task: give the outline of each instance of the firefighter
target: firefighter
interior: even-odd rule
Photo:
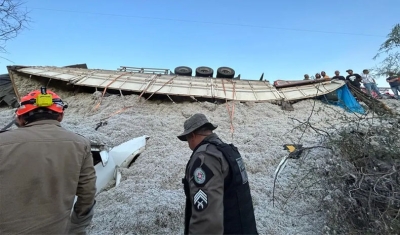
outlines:
[[[189,147],[193,152],[186,166],[185,176],[182,180],[186,197],[185,220],[184,234],[257,234],[253,205],[249,184],[244,162],[237,148],[232,144],[225,144],[213,131],[218,127],[209,122],[204,114],[196,113],[184,122],[184,131],[178,136],[179,140],[188,142]]]
[[[39,90],[32,91],[21,99],[20,105],[16,110],[16,121],[18,128],[0,133],[0,234],[82,234],[86,234],[86,228],[92,220],[95,202],[96,178],[91,151],[90,141],[83,137],[65,129],[60,124],[64,115],[64,111],[67,106],[57,94],[43,87]],[[74,205],[75,195],[78,199]]]

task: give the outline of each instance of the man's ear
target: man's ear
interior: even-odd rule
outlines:
[[[21,117],[16,116],[15,119],[15,124],[17,127],[21,127],[25,125],[25,120]]]
[[[61,115],[60,113],[57,119],[58,122],[61,122],[63,120],[64,114],[65,113],[61,113]]]

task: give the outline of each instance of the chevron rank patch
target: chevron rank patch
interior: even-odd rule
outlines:
[[[196,211],[202,211],[207,208],[208,204],[208,195],[202,190],[200,188],[194,196],[193,199],[193,204]]]

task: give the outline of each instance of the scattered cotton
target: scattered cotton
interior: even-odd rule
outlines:
[[[321,130],[333,130],[341,125],[340,116],[345,115],[349,117],[355,116],[338,107],[325,104],[317,100],[309,99],[293,104],[294,111],[283,111],[280,106],[268,103],[229,103],[230,107],[234,105],[233,130],[226,103],[216,104],[208,102],[193,102],[173,103],[169,101],[158,101],[146,100],[136,95],[120,96],[112,95],[102,98],[100,107],[96,108],[101,96],[98,92],[94,94],[80,93],[76,94],[55,90],[69,105],[62,123],[63,127],[85,136],[94,141],[100,142],[112,147],[139,136],[146,135],[150,137],[146,149],[129,169],[122,169],[122,179],[119,187],[110,187],[96,196],[97,203],[94,218],[89,230],[90,234],[183,234],[183,229],[185,196],[181,179],[184,175],[185,166],[191,154],[186,142],[179,141],[176,137],[183,129],[183,122],[191,115],[198,112],[204,113],[210,121],[220,126],[215,131],[224,141],[235,143],[245,160],[254,202],[255,212],[259,234],[320,234],[325,224],[322,211],[316,211],[317,198],[312,195],[292,198],[286,208],[290,205],[290,211],[281,209],[276,203],[272,207],[272,196],[274,172],[280,161],[288,153],[282,146],[288,143],[298,143],[308,146],[320,145],[321,140],[318,134],[309,128],[304,131],[299,122],[308,121]],[[283,190],[286,186],[297,183],[287,179],[287,175],[296,174],[294,166],[296,160],[292,159],[278,179],[277,190]],[[3,106],[0,110],[0,128],[10,122],[14,111]],[[315,149],[311,152],[315,158],[324,158],[329,152],[323,149]],[[399,102],[394,100],[384,100],[387,104],[400,111]],[[107,120],[107,124],[95,130],[98,123],[109,115],[113,115]],[[277,200],[286,201],[278,192]],[[115,113],[128,106],[133,106],[119,113]],[[23,84],[28,89],[29,85]]]

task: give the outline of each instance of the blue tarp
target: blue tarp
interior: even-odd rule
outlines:
[[[350,91],[346,84],[335,91],[338,98],[338,101],[333,101],[325,99],[328,103],[336,105],[341,107],[350,112],[356,112],[361,114],[365,114],[365,110],[364,109],[358,102]]]

